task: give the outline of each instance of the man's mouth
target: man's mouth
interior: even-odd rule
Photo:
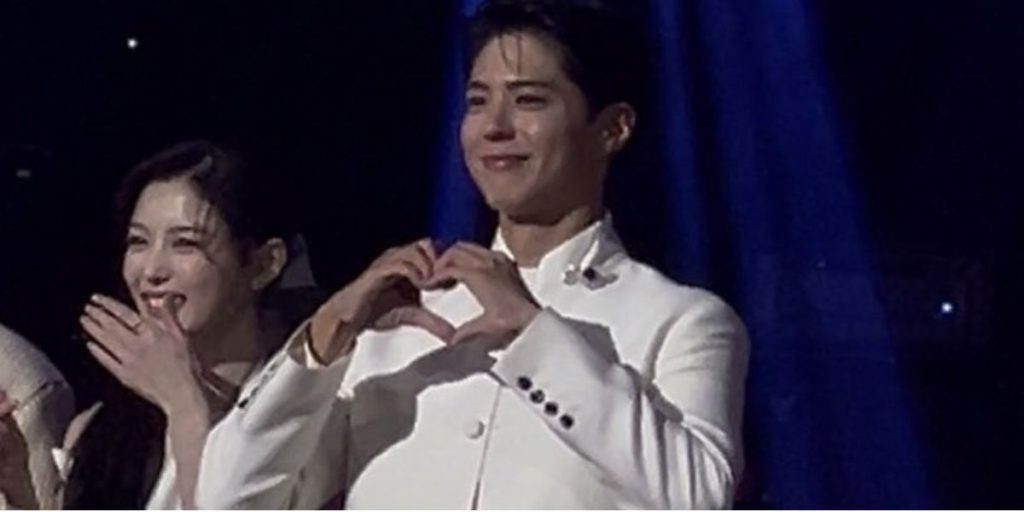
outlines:
[[[504,171],[518,168],[524,165],[530,158],[528,155],[513,154],[503,154],[499,155],[490,155],[482,157],[482,163],[486,169],[494,171]]]

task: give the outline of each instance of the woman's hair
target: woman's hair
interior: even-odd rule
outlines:
[[[115,381],[104,373],[100,372],[103,405],[83,432],[70,455],[73,464],[64,495],[64,508],[83,509],[144,509],[164,462],[166,418],[159,409]],[[136,204],[144,189],[152,183],[188,179],[199,195],[224,221],[241,261],[245,261],[251,250],[276,237],[288,240],[291,234],[282,212],[276,209],[282,204],[282,190],[273,186],[273,176],[242,158],[238,152],[208,141],[199,140],[175,144],[132,168],[124,178],[117,196],[118,215],[121,229],[126,231]]]
[[[274,237],[287,240],[291,234],[284,215],[277,208],[283,203],[278,196],[281,191],[268,171],[245,159],[236,150],[204,140],[195,140],[176,144],[158,153],[132,168],[123,180],[117,195],[117,204],[120,227],[126,231],[138,199],[146,187],[153,183],[185,179],[193,185],[197,194],[219,214],[229,229],[232,238],[240,249],[255,247]]]

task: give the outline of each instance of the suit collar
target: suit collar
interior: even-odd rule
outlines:
[[[606,213],[604,217],[594,222],[544,255],[537,266],[535,274],[528,279],[527,285],[534,291],[548,290],[557,285],[572,285],[583,284],[591,288],[615,280],[610,271],[610,265],[626,254],[619,237],[614,230],[611,213]],[[491,249],[503,253],[510,257],[513,257],[498,229]]]

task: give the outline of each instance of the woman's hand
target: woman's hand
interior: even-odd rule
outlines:
[[[140,315],[126,305],[105,296],[95,295],[86,307],[79,323],[94,340],[86,346],[93,357],[121,383],[160,408],[170,417],[175,411],[200,409],[208,412],[198,375],[199,369],[187,338],[175,314],[178,306],[172,295],[144,315]]]

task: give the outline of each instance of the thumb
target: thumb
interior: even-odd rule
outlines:
[[[491,330],[487,319],[483,316],[478,316],[459,327],[451,338],[450,345],[456,345],[479,335],[488,334]]]
[[[436,314],[422,307],[409,305],[394,308],[376,322],[376,326],[381,329],[387,329],[396,328],[403,325],[422,328],[436,337],[447,343],[455,333],[455,329],[448,321]]]

